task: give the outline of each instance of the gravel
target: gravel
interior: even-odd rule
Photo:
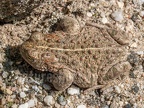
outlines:
[[[28,107],[30,108],[34,108],[32,107],[36,106],[37,101],[36,103],[34,99],[30,99],[28,102]]]
[[[66,106],[67,102],[64,96],[63,97],[62,95],[58,97],[58,102],[59,104],[64,106],[65,104]]]
[[[20,96],[21,98],[25,98],[26,96],[25,92],[20,92]]]
[[[4,14],[8,16],[0,16],[0,103],[1,101],[0,107],[5,108],[45,108],[49,107],[54,108],[111,108],[143,108],[144,104],[144,79],[144,41],[143,43],[144,37],[144,21],[143,23],[144,13],[143,7],[144,5],[144,0],[104,0],[80,0],[82,1],[74,0],[42,0],[40,4],[36,4],[35,8],[29,10],[29,13],[20,20],[15,16],[11,19],[7,20],[9,13],[5,12]],[[19,47],[24,41],[28,39],[32,32],[39,31],[44,33],[48,33],[52,31],[51,27],[58,21],[57,20],[67,15],[78,18],[77,19],[80,23],[82,27],[88,21],[95,22],[99,24],[111,24],[115,27],[124,31],[131,36],[131,41],[127,48],[131,51],[128,59],[132,66],[131,75],[124,77],[122,76],[109,83],[104,89],[100,90],[94,90],[88,94],[83,94],[84,89],[78,87],[73,85],[66,90],[61,92],[54,90],[52,86],[45,81],[47,72],[40,73],[39,71],[34,69],[27,63],[23,60],[19,53]],[[21,8],[19,12],[24,11]],[[24,8],[29,8],[28,5]],[[24,0],[18,0],[18,2]],[[3,23],[1,19],[4,19]],[[23,2],[24,4],[27,2]]]
[[[20,105],[19,106],[18,108],[28,108],[28,103],[25,103]]]
[[[67,90],[67,93],[71,95],[78,94],[76,95],[80,94],[80,88],[73,86],[71,88],[70,86]]]
[[[138,93],[139,89],[140,88],[136,85],[134,85],[133,87],[132,85],[132,90],[134,93]]]
[[[123,107],[126,108],[131,108],[133,107],[129,104],[127,104]]]
[[[9,74],[7,73],[9,72],[3,72],[2,75],[3,78],[7,78]]]
[[[119,21],[119,22],[123,20],[124,18],[123,17],[123,13],[120,9],[119,11],[116,11],[112,13],[112,17],[113,17],[115,21]]]
[[[45,104],[49,106],[53,105],[55,103],[54,98],[50,95],[49,95],[45,97],[44,100]]]

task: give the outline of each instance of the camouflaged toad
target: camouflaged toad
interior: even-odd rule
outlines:
[[[129,42],[128,35],[124,31],[106,27],[97,27],[92,25],[87,25],[81,29],[80,28],[77,20],[70,17],[65,17],[61,22],[62,27],[62,31],[59,31],[48,34],[43,34],[39,32],[33,33],[29,39],[21,45],[20,51],[22,56],[30,65],[36,69],[43,71],[47,71],[53,73],[52,75],[47,78],[53,85],[57,90],[63,90],[69,87],[73,83],[77,85],[82,88],[92,88],[90,87],[101,88],[110,81],[122,75],[128,74],[131,68],[130,64],[127,60],[127,55],[128,53],[125,47]]]

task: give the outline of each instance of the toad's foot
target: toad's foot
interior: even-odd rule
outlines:
[[[100,89],[104,87],[106,85],[96,85],[92,87],[85,90],[84,91],[84,92],[82,93],[87,94],[96,89]]]
[[[47,76],[47,81],[53,84],[54,88],[58,90],[62,91],[68,88],[72,83],[74,79],[72,73],[67,69],[63,68],[62,70],[62,67],[59,71],[53,74]]]

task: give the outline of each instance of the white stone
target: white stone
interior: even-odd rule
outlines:
[[[95,7],[95,4],[93,3],[90,4],[91,7]]]
[[[77,108],[86,108],[86,105],[80,104],[82,105],[78,105]]]
[[[5,91],[5,92],[10,95],[14,92],[12,90],[7,88]]]
[[[105,105],[107,106],[102,107],[105,108],[109,108],[109,106]]]
[[[123,18],[123,14],[121,10],[117,11],[116,10],[113,14],[112,12],[112,17],[113,17],[115,21],[121,21],[125,18]]]
[[[120,1],[121,2],[117,1],[118,6],[122,9],[124,6],[124,2]]]
[[[137,51],[136,53],[139,55],[144,55],[144,51]]]
[[[122,107],[124,103],[123,101],[119,101],[119,105]]]
[[[29,108],[33,108],[35,105],[36,104],[34,99],[32,99],[28,101],[28,106]]]
[[[144,15],[144,11],[140,11],[139,14],[142,18]]]
[[[24,84],[25,80],[25,78],[19,77],[17,80],[17,84],[22,85]]]
[[[103,25],[104,24],[108,23],[108,21],[106,17],[103,17],[102,20]]]
[[[5,70],[2,74],[3,79],[4,78],[7,78],[8,76],[8,72],[5,72]]]
[[[40,90],[37,85],[33,86],[32,85],[32,89],[33,89],[37,92],[41,91]]]
[[[137,43],[135,41],[132,45],[131,43],[131,47],[136,48],[137,47]]]
[[[87,16],[90,17],[92,17],[92,13],[91,12],[87,12]]]
[[[15,103],[14,105],[13,103],[12,108],[18,108],[18,107]]]
[[[134,103],[133,106],[133,108],[138,108],[138,107],[137,103]]]
[[[55,103],[54,98],[50,95],[49,95],[45,97],[44,100],[45,104],[49,106],[54,104]]]
[[[73,86],[67,89],[67,93],[71,95],[78,94],[80,94],[80,88]]]
[[[121,83],[120,86],[123,90],[124,86],[123,83],[122,85]]]
[[[64,95],[63,97],[62,95],[57,98],[59,99],[57,99],[59,104],[65,106],[67,104],[67,100],[66,102]]]
[[[140,0],[140,3],[143,4],[144,2],[144,0]]]
[[[121,93],[121,89],[117,86],[115,86],[115,90],[117,93]]]
[[[28,103],[25,103],[20,105],[19,106],[18,108],[28,108]]]
[[[28,91],[29,89],[25,87],[21,89],[23,90],[21,91]]]
[[[25,92],[20,92],[20,96],[21,98],[25,98],[26,96]]]

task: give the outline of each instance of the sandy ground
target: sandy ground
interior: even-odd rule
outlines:
[[[1,108],[29,108],[27,107],[36,108],[98,108],[144,108],[144,44],[144,30],[143,28],[144,24],[143,19],[144,17],[143,4],[142,0],[131,0],[127,1],[123,0],[115,1],[117,0],[102,0],[98,1],[92,0],[54,0],[43,0],[45,1],[32,11],[30,15],[25,17],[22,21],[14,21],[14,23],[5,23],[0,25],[0,81],[1,85],[0,94],[0,102]],[[78,90],[79,91],[75,95],[71,95],[66,91],[58,94],[52,89],[50,85],[43,83],[43,78],[47,75],[44,73],[40,73],[34,69],[28,64],[23,60],[19,52],[19,46],[26,40],[30,37],[31,33],[35,31],[39,31],[44,33],[48,33],[52,31],[51,27],[56,23],[58,19],[63,17],[67,15],[76,18],[82,27],[88,21],[100,24],[110,23],[119,29],[121,29],[128,33],[127,34],[131,36],[131,40],[128,49],[133,54],[129,57],[133,65],[133,69],[131,70],[130,75],[122,80],[115,81],[108,87],[101,92],[100,90],[96,90],[86,95],[82,93],[83,90],[73,85],[70,88]],[[48,99],[47,101],[46,96]]]

